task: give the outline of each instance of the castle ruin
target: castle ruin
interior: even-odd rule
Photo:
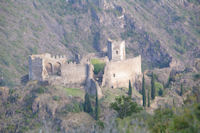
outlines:
[[[141,76],[142,72],[141,71],[141,56],[136,57],[128,59],[126,59],[125,46],[125,41],[114,41],[109,39],[107,43],[107,56],[103,57],[99,57],[94,54],[90,54],[82,59],[75,62],[69,62],[66,56],[61,55],[53,56],[47,53],[39,55],[33,55],[29,56],[29,80],[46,81],[52,83],[56,83],[63,84],[70,87],[83,87],[91,91],[91,89],[95,88],[101,93],[99,89],[103,87],[108,88],[115,88],[128,87],[129,79],[133,84],[137,78]],[[104,71],[100,74],[96,76],[102,79],[101,82],[97,81],[95,77],[94,71],[94,67],[91,63],[91,59],[97,58],[104,61],[105,63]]]

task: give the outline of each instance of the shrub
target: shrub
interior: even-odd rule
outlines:
[[[102,130],[104,127],[104,122],[100,120],[99,119],[96,123]]]
[[[142,109],[142,107],[138,106],[137,103],[132,101],[131,97],[121,96],[122,97],[118,97],[114,100],[116,101],[112,103],[111,102],[110,107],[113,109],[118,112],[119,118],[123,119],[125,117],[130,116],[134,113],[137,113],[141,111]]]
[[[193,75],[194,80],[196,80],[200,79],[200,73],[196,74]]]
[[[41,86],[39,87],[35,90],[36,93],[41,94],[45,93],[47,89],[47,88]]]
[[[155,82],[155,85],[156,95],[161,96],[163,96],[163,92],[164,88],[162,84],[158,82]]]
[[[53,96],[53,100],[58,101],[60,100],[60,97],[58,96]]]

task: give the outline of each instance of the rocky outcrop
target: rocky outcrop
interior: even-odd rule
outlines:
[[[91,95],[96,95],[96,92],[97,90],[98,98],[102,98],[103,96],[102,90],[97,81],[94,80],[94,75],[93,71],[94,69],[93,65],[89,64],[88,67],[88,74],[86,82],[85,91]]]

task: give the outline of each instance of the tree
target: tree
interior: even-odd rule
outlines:
[[[148,89],[148,107],[150,107],[150,89]]]
[[[180,96],[184,95],[183,94],[183,84],[181,84]]]
[[[85,97],[84,108],[84,112],[86,112],[92,115],[93,113],[93,111],[91,103],[90,98],[88,93],[86,93]]]
[[[143,102],[143,106],[146,107],[146,97],[145,84],[145,80],[144,75],[143,73],[142,86],[142,90]]]
[[[128,94],[131,98],[132,94],[132,90],[131,81],[129,79],[129,87]]]
[[[115,102],[113,103],[111,103],[110,107],[118,112],[119,118],[123,119],[124,117],[131,116],[133,112],[134,113],[137,113],[141,111],[142,109],[141,107],[137,105],[137,103],[132,101],[130,96],[123,96],[115,98]]]
[[[98,120],[99,118],[99,106],[98,95],[98,91],[96,89],[96,98],[95,111],[95,120]]]
[[[155,87],[155,78],[153,73],[152,71],[151,84],[151,99],[153,99],[154,101],[155,97],[155,92],[156,94]]]

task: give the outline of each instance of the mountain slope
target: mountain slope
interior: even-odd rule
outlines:
[[[28,73],[28,55],[32,54],[48,52],[55,54],[66,54],[70,59],[74,53],[78,53],[82,55],[88,52],[97,52],[105,50],[107,38],[118,39],[122,39],[126,40],[128,57],[141,54],[143,58],[143,68],[161,68],[168,67],[172,61],[182,62],[179,64],[188,66],[193,65],[195,58],[199,58],[200,48],[200,8],[199,1],[191,0],[152,0],[138,0],[134,1],[128,0],[123,1],[117,0],[110,1],[106,0],[38,0],[40,1],[33,0],[25,1],[1,0],[0,5],[0,76],[3,77],[3,81],[8,85],[15,85],[20,83],[20,78]]]

